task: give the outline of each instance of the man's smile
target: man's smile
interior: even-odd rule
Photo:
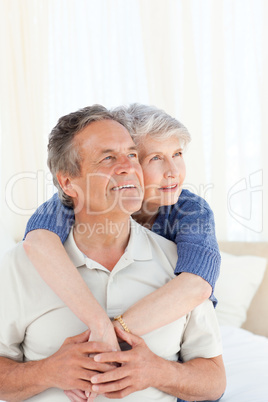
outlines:
[[[133,184],[125,184],[123,185],[117,186],[112,188],[113,191],[118,191],[124,189],[138,188]]]

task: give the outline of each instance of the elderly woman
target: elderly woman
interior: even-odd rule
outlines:
[[[139,223],[176,243],[178,252],[178,261],[175,271],[176,277],[165,285],[138,302],[120,316],[111,321],[91,293],[67,255],[62,245],[65,240],[74,221],[74,215],[71,205],[63,205],[57,194],[39,208],[28,222],[24,246],[28,256],[42,277],[70,308],[91,330],[90,340],[102,340],[117,348],[118,346],[113,326],[128,327],[133,334],[142,335],[172,322],[186,314],[209,297],[215,304],[216,300],[212,293],[219,273],[220,256],[215,235],[214,221],[212,211],[203,199],[182,188],[185,176],[185,166],[182,153],[190,140],[190,135],[183,125],[163,111],[151,106],[134,104],[127,108],[121,107],[111,111],[119,123],[127,127],[138,148],[140,162],[143,170],[145,189],[144,201],[141,210],[132,217]]]

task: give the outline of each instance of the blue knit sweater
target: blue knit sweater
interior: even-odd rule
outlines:
[[[178,258],[177,264],[175,270],[175,274],[186,272],[195,274],[200,276],[210,283],[214,292],[216,281],[219,275],[221,258],[215,234],[215,228],[213,212],[205,200],[187,190],[183,190],[177,203],[172,206],[165,206],[160,208],[158,215],[153,225],[152,230],[162,236],[173,241],[177,244]],[[74,216],[73,209],[63,205],[59,199],[58,194],[54,194],[52,198],[40,206],[28,221],[24,238],[29,231],[37,229],[46,229],[57,234],[64,243],[74,222]],[[212,292],[211,299],[216,306],[217,301]]]

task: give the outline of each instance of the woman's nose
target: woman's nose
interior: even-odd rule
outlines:
[[[170,162],[169,162],[166,170],[165,175],[167,178],[172,177],[173,177],[173,178],[178,176],[179,174],[179,169],[177,165],[172,161]]]

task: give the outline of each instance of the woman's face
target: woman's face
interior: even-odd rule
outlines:
[[[152,137],[148,135],[139,147],[139,158],[143,170],[145,191],[144,197],[143,208],[145,212],[152,213],[156,212],[160,206],[167,205],[172,205],[176,203],[179,197],[185,177],[186,171],[180,143],[177,137],[173,136],[164,140],[156,140]]]

